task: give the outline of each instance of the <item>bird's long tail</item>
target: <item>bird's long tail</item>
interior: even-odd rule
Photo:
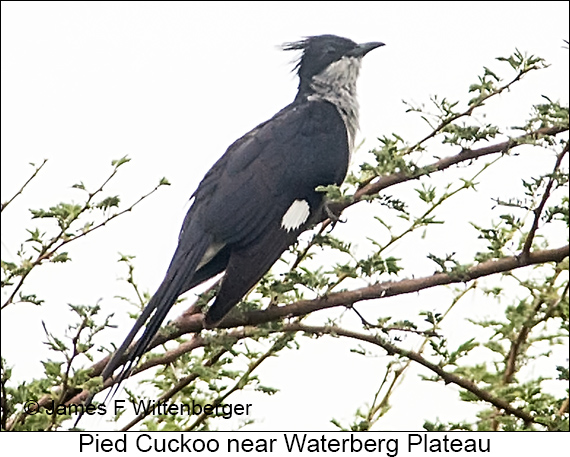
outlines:
[[[148,349],[154,337],[160,328],[163,321],[180,294],[184,292],[189,277],[193,275],[209,244],[208,239],[205,237],[193,246],[193,250],[185,252],[179,247],[173,258],[165,278],[135,323],[133,327],[121,345],[114,353],[100,375],[104,381],[111,377],[117,368],[124,365],[116,379],[113,387],[105,399],[105,401],[115,394],[124,380],[130,375],[132,369]],[[130,351],[128,350],[139,331],[149,319],[150,319],[141,337]],[[93,399],[95,394],[90,394],[84,404],[86,409]],[[75,425],[80,421],[82,414],[77,419]]]

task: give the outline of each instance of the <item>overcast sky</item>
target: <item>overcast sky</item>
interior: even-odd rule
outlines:
[[[2,354],[15,367],[14,378],[20,380],[42,375],[39,361],[47,355],[40,336],[42,319],[55,331],[66,328],[66,303],[93,303],[100,299],[108,312],[118,305],[112,297],[127,290],[116,280],[125,274],[116,252],[136,255],[137,278],[151,293],[158,286],[172,255],[189,197],[207,170],[221,156],[229,144],[292,101],[298,84],[290,66],[295,55],[279,50],[278,45],[310,35],[333,33],[358,41],[381,41],[387,44],[365,57],[360,79],[361,129],[359,137],[373,147],[376,137],[396,132],[411,142],[425,136],[426,127],[406,113],[402,100],[426,102],[433,93],[454,99],[465,98],[466,89],[486,65],[497,69],[495,57],[510,55],[516,48],[545,58],[552,67],[538,75],[530,75],[513,94],[504,94],[489,120],[508,125],[522,124],[532,103],[539,103],[543,94],[568,104],[568,51],[561,46],[568,37],[568,2],[244,2],[95,2],[2,2],[1,182],[2,202],[15,193],[32,171],[29,162],[49,162],[24,195],[8,208],[2,219],[2,260],[12,260],[29,227],[27,208],[45,207],[80,195],[69,187],[81,180],[92,189],[109,174],[111,160],[127,155],[133,160],[121,170],[120,178],[112,188],[127,204],[152,188],[164,176],[172,183],[127,216],[72,247],[73,264],[46,268],[30,279],[30,287],[47,300],[43,308],[19,304],[2,311]],[[370,374],[370,362],[347,352],[350,346],[331,339],[320,339],[270,361],[260,375],[265,383],[283,390],[274,397],[254,396],[256,429],[300,428],[331,429],[330,418],[349,420],[357,408],[370,401],[383,367]],[[469,410],[442,412],[442,404],[456,404],[445,386],[430,386],[428,398],[406,388],[393,400],[399,410],[380,428],[419,429],[424,419],[468,417]],[[131,327],[124,315],[108,337],[118,344]],[[411,424],[405,413],[411,407],[424,413]]]

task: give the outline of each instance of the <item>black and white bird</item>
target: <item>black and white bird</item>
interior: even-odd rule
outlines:
[[[322,213],[323,193],[315,191],[316,187],[342,183],[346,175],[358,125],[358,106],[356,94],[356,83],[363,57],[370,51],[383,45],[380,41],[358,44],[348,39],[332,35],[322,35],[283,45],[285,50],[301,51],[301,56],[295,68],[299,77],[298,93],[292,103],[233,143],[207,173],[192,196],[193,201],[183,223],[178,245],[164,279],[125,340],[115,353],[101,374],[105,380],[119,367],[130,345],[143,325],[149,321],[141,337],[129,352],[118,382],[127,377],[132,367],[146,351],[170,309],[180,295],[225,270],[219,291],[204,320],[205,327],[214,327],[264,275],[284,252],[311,223],[311,217]]]

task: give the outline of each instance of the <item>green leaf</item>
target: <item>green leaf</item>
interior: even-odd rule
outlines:
[[[116,169],[118,168],[122,165],[126,163],[130,162],[131,159],[126,156],[123,157],[119,159],[111,161],[112,167],[113,165]]]

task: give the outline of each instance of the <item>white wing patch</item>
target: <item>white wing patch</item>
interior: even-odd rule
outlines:
[[[310,212],[310,208],[308,203],[304,200],[295,200],[284,215],[282,219],[281,226],[283,228],[288,232],[295,230],[301,226],[308,219]]]

